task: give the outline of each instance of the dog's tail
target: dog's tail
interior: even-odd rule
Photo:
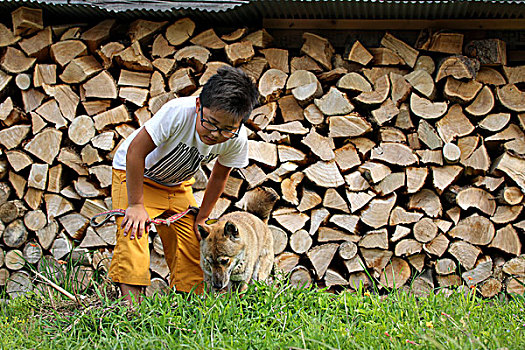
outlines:
[[[265,222],[267,221],[275,204],[280,198],[276,191],[274,189],[267,187],[258,187],[246,193],[243,197],[236,205],[239,208],[255,215]]]

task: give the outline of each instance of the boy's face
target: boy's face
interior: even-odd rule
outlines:
[[[238,132],[242,122],[234,122],[234,118],[227,112],[220,110],[211,110],[205,107],[201,108],[200,101],[198,101],[196,107],[197,115],[196,130],[202,142],[208,145],[212,145],[224,142],[231,138],[232,134]],[[218,129],[212,132],[210,129]]]

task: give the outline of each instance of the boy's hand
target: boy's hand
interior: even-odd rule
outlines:
[[[195,221],[193,229],[194,229],[194,233],[196,237],[199,242],[203,239],[202,238],[200,234],[198,229],[198,225],[204,225],[204,219],[198,219],[198,217]]]
[[[136,204],[128,207],[121,225],[121,228],[123,228],[124,236],[127,236],[128,232],[130,235],[130,239],[134,239],[136,236],[139,240],[141,238],[147,228],[146,225],[147,220],[149,220],[149,216],[143,204]]]

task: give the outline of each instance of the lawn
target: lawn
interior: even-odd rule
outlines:
[[[366,292],[333,294],[317,289],[299,289],[277,282],[270,286],[251,286],[244,295],[226,294],[215,296],[182,295],[176,293],[148,298],[132,312],[115,299],[105,296],[103,292],[94,295],[81,306],[49,297],[43,298],[37,295],[18,298],[0,306],[0,349],[6,349],[263,349],[500,349],[525,349],[525,298],[521,296],[483,300],[471,294],[455,293],[450,296],[438,295],[417,298],[406,293],[390,293],[387,297]]]

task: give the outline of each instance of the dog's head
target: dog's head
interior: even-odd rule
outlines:
[[[219,221],[213,224],[198,226],[199,232],[202,238],[200,243],[201,259],[201,266],[204,273],[210,277],[212,290],[219,291],[229,287],[232,274],[239,268],[244,260],[245,248],[244,240],[242,239],[242,235],[235,223],[228,221]]]

